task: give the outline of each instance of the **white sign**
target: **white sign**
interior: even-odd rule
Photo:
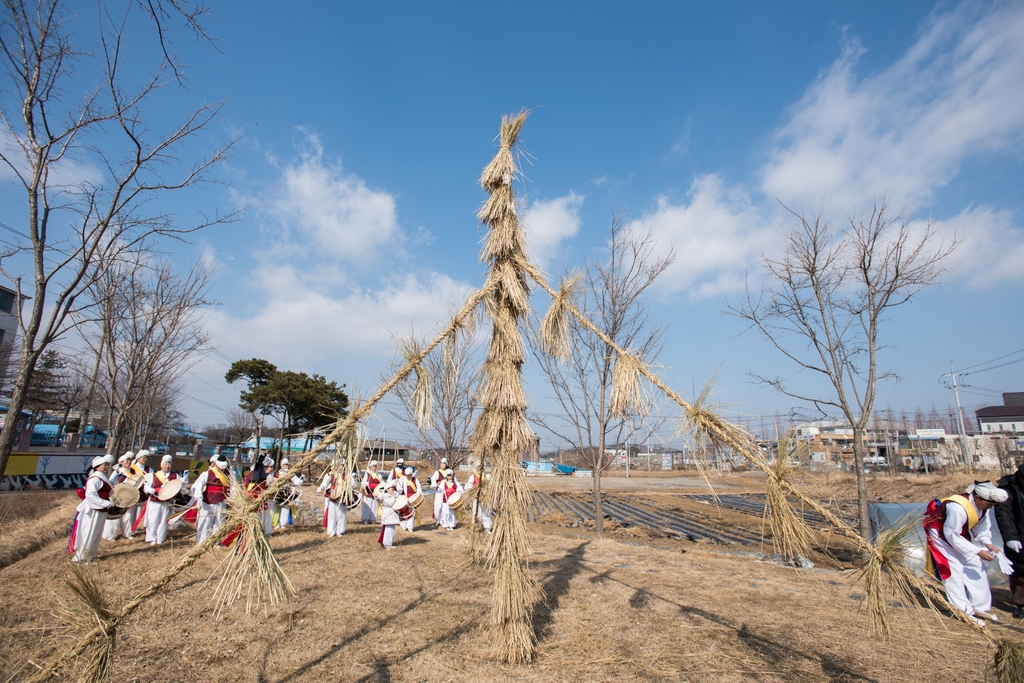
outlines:
[[[916,436],[921,437],[938,437],[945,436],[945,429],[916,429],[915,432]]]

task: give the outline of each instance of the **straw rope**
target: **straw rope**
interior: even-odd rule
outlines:
[[[135,610],[169,584],[174,578],[194,564],[202,556],[232,532],[235,526],[229,519],[202,543],[196,545],[152,584],[140,592],[118,610],[101,626],[97,626],[80,637],[75,644],[55,657],[48,665],[39,670],[30,680],[40,683],[49,679],[53,673],[80,655],[98,638],[105,638],[132,614]],[[462,307],[440,334],[420,351],[418,356],[410,358],[371,398],[357,407],[295,465],[296,470],[312,464],[319,455],[344,435],[353,431],[358,421],[369,414],[375,404],[417,368],[423,359],[449,336],[462,327],[496,286],[496,280],[490,276],[481,289],[469,294]],[[264,502],[273,497],[288,482],[284,477],[274,480],[263,493],[240,510],[240,514],[261,509]]]

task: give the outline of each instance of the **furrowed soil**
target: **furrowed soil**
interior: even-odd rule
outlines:
[[[466,563],[470,531],[442,532],[421,525],[414,534],[399,532],[395,550],[385,551],[376,543],[379,527],[360,525],[353,513],[346,536],[330,540],[314,525],[292,528],[271,538],[273,548],[296,590],[289,608],[245,613],[243,600],[215,619],[211,597],[227,550],[212,551],[176,579],[163,594],[149,601],[119,630],[110,681],[233,681],[285,683],[295,681],[881,681],[984,680],[993,652],[987,641],[953,620],[897,605],[890,610],[895,635],[889,643],[873,634],[854,572],[791,569],[770,561],[770,540],[765,552],[673,538],[632,527],[612,529],[600,540],[585,528],[570,528],[551,521],[530,524],[533,551],[529,566],[547,596],[536,605],[537,654],[534,663],[515,667],[497,663],[490,653],[490,574]],[[60,615],[73,598],[64,581],[69,563],[62,534],[0,569],[0,680],[25,680],[51,655],[73,642],[75,635]],[[141,540],[102,542],[96,568],[109,603],[117,606],[148,585],[195,541],[188,527],[173,532],[169,543],[153,549]],[[606,478],[617,494],[667,500],[707,491],[701,480],[675,477]],[[74,493],[37,494],[37,512],[5,520],[17,528],[17,539],[0,529],[0,555],[13,544],[23,543],[27,524],[44,534],[54,525],[53,510],[74,510]],[[927,481],[893,479],[877,496],[912,493],[915,501],[961,489],[959,479]],[[589,479],[530,478],[536,488],[585,496]],[[713,479],[717,492],[763,492],[760,480],[747,474]],[[1008,594],[996,590],[996,609],[1004,623],[989,628],[996,637],[1024,636],[1006,613]],[[850,498],[850,484],[834,476],[812,494],[824,500]],[[760,529],[756,517],[727,511],[732,523]],[[75,680],[69,670],[58,680]]]

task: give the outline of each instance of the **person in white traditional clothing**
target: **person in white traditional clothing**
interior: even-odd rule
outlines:
[[[491,533],[493,524],[492,515],[492,511],[482,502],[483,491],[479,490],[472,503],[472,515],[474,521],[479,521],[487,533]],[[483,483],[483,475],[482,466],[478,465],[468,480],[465,488],[467,491],[475,488],[480,488]]]
[[[397,458],[395,466],[389,473],[387,479],[388,482],[398,482],[402,476],[404,471],[404,458]]]
[[[375,496],[376,489],[383,483],[382,478],[377,472],[377,461],[371,460],[360,484],[360,492],[363,496],[361,507],[361,520],[363,524],[374,524],[377,520],[379,504]]]
[[[347,530],[347,510],[342,504],[340,500],[335,500],[331,497],[336,494],[341,495],[346,484],[345,475],[338,471],[327,469],[317,491],[324,494],[324,516],[323,525],[328,537],[341,537]]]
[[[245,476],[244,480],[247,494],[252,498],[258,498],[269,485],[270,481],[274,478],[273,471],[273,459],[268,454],[259,462],[254,463],[252,469]],[[272,535],[273,529],[273,513],[268,502],[264,502],[259,514],[263,520],[265,533],[268,537]]]
[[[448,531],[452,531],[456,528],[457,520],[456,511],[450,507],[449,502],[450,498],[457,492],[461,492],[463,489],[462,485],[455,479],[453,470],[448,469],[444,471],[444,479],[441,483],[439,491],[442,497],[442,503],[440,517],[440,521],[443,528]]]
[[[442,458],[439,467],[431,476],[429,480],[431,487],[435,489],[433,504],[433,510],[434,528],[440,525],[442,502],[443,495],[441,491],[441,485],[444,480],[444,472],[448,467],[448,462],[447,458]]]
[[[144,483],[139,483],[140,495],[139,502],[130,509],[130,525],[124,534],[127,538],[131,539],[140,524],[145,524],[145,515],[148,499],[144,492]],[[131,467],[131,474],[135,477],[142,477],[139,481],[143,482],[154,472],[147,464],[147,460],[150,453],[147,449],[140,449],[135,455]]]
[[[164,455],[161,460],[161,468],[148,476],[143,490],[149,497],[146,508],[146,519],[145,523],[146,541],[151,545],[161,544],[166,540],[168,519],[170,515],[170,505],[159,498],[159,494],[163,485],[178,478],[176,474],[171,471],[173,460],[172,455]]]
[[[397,498],[395,494],[397,483],[392,480],[382,484],[385,492],[379,496],[381,507],[381,519],[382,529],[378,541],[385,549],[393,549],[396,528],[400,523],[400,519],[398,513],[392,508]]]
[[[294,525],[295,506],[291,505],[280,505],[275,501],[271,503],[274,522],[274,528],[278,530],[282,530],[287,527]],[[281,478],[290,479],[290,483],[296,487],[301,486],[305,479],[300,475],[293,475],[290,470],[290,461],[285,457],[281,461],[280,471],[272,478]]]
[[[131,515],[132,509],[128,509],[121,517],[113,519],[106,519],[103,525],[102,540],[114,541],[122,534],[127,537],[132,524]],[[113,466],[108,474],[108,480],[112,486],[122,483],[132,475],[131,467],[134,456],[133,452],[129,451],[117,458],[117,465]]]
[[[113,455],[95,456],[91,463],[92,470],[89,474],[81,494],[83,500],[77,507],[68,546],[68,553],[74,553],[72,561],[76,563],[90,562],[95,559],[102,535],[104,522],[107,516],[107,510],[113,506],[109,498],[113,488],[107,476],[114,463]]]
[[[405,467],[401,478],[397,480],[396,492],[411,499],[415,493],[421,493],[421,486],[419,481],[415,474],[415,470],[411,467]],[[414,507],[411,514],[408,518],[400,521],[400,528],[409,532],[414,532],[417,520],[417,513]]]
[[[923,520],[928,537],[928,570],[937,573],[945,586],[947,598],[952,605],[980,623],[984,623],[976,615],[980,614],[998,622],[997,616],[991,614],[991,591],[983,561],[993,561],[999,551],[992,543],[991,519],[988,510],[1007,499],[1007,493],[990,482],[976,482],[967,488],[966,493],[955,495],[930,503]]]
[[[226,501],[230,491],[230,483],[227,459],[222,455],[215,455],[210,457],[210,465],[207,470],[200,474],[192,488],[193,497],[198,500],[200,507],[197,519],[197,544],[201,544],[218,528],[223,524],[226,512]]]

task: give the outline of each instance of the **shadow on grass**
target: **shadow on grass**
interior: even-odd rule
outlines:
[[[635,591],[629,600],[630,607],[638,608],[648,606],[652,600],[658,600],[677,607],[681,615],[695,621],[702,620],[733,632],[740,643],[752,651],[763,662],[781,671],[792,669],[793,660],[801,660],[816,663],[828,679],[835,683],[861,682],[866,683],[879,683],[876,679],[857,673],[852,662],[828,653],[805,652],[792,646],[755,633],[744,623],[737,626],[721,615],[699,608],[683,604],[640,587],[634,586],[613,576],[612,570],[599,573],[588,567],[580,567],[594,574],[589,580],[593,583],[614,582]]]
[[[554,612],[558,609],[560,600],[569,590],[571,582],[583,569],[582,561],[587,547],[591,541],[587,540],[568,551],[563,557],[538,563],[537,566],[547,568],[548,572],[542,581],[543,598],[534,605],[533,624],[538,643],[542,641],[549,635],[554,617]]]

